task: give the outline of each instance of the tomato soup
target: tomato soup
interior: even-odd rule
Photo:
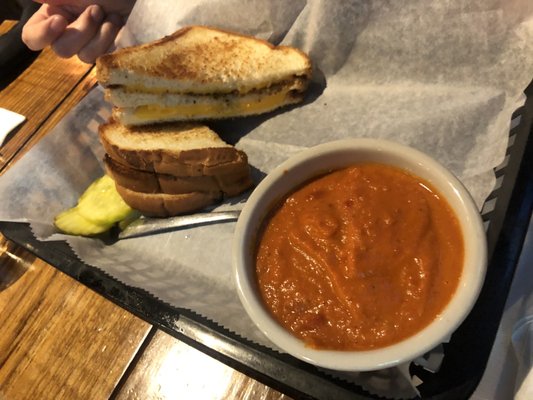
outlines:
[[[280,324],[313,348],[333,350],[368,350],[394,344],[418,332],[436,318],[450,300],[457,287],[462,270],[464,247],[460,225],[451,207],[428,183],[400,169],[386,165],[369,163],[356,165],[327,174],[306,184],[288,196],[268,217],[260,234],[256,257],[257,280],[264,303]]]

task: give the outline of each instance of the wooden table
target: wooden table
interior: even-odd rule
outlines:
[[[0,400],[29,399],[156,399],[176,398],[209,399],[241,398],[282,399],[286,396],[237,371],[172,337],[99,295],[7,239],[0,234]],[[96,83],[93,67],[74,59],[60,59],[47,49],[42,52],[17,76],[6,87],[0,87],[0,107],[25,115],[27,120],[7,141],[0,150],[0,173],[4,172],[51,130],[63,116],[87,94]],[[4,21],[0,26],[0,34],[10,29],[14,22]]]

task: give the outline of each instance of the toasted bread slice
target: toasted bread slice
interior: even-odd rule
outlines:
[[[235,93],[241,94],[263,89],[275,84],[300,79],[308,80],[311,75],[311,63],[307,55],[295,48],[284,46],[275,46],[266,41],[232,32],[204,26],[190,26],[179,30],[173,34],[150,43],[119,50],[113,53],[101,56],[96,62],[97,80],[105,87],[126,86],[129,90],[150,93],[212,94]]]
[[[116,184],[117,191],[126,203],[132,208],[147,216],[160,217],[168,217],[191,212],[199,210],[216,203],[222,199],[222,192],[192,192],[183,194],[147,193],[138,192],[125,188],[118,184]]]
[[[137,192],[152,193],[182,194],[192,192],[217,192],[222,191],[225,196],[235,196],[250,188],[252,185],[249,166],[244,165],[238,170],[229,174],[216,175],[212,176],[175,176],[167,174],[161,174],[134,169],[123,165],[106,156],[105,161],[106,170],[116,183],[123,187]]]
[[[99,126],[99,138],[108,156],[117,162],[135,169],[177,176],[192,176],[228,174],[249,164],[245,153],[226,143],[215,133],[205,126],[191,123],[173,124],[166,124],[154,126],[127,127],[117,121],[112,120]]]

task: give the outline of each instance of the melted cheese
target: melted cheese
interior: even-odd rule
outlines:
[[[184,104],[175,106],[165,107],[158,105],[149,105],[137,107],[134,112],[134,116],[141,120],[152,120],[163,119],[174,116],[181,116],[189,118],[208,116],[215,116],[219,118],[229,117],[241,115],[248,115],[257,114],[270,111],[284,104],[289,89],[275,94],[263,96],[253,101],[240,99],[236,98],[230,102],[219,102],[213,101],[210,103]]]

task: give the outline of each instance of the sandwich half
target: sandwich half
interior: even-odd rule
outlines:
[[[198,210],[222,200],[243,193],[253,185],[249,163],[245,153],[226,143],[214,132],[206,126],[195,123],[170,123],[138,127],[128,127],[112,119],[99,126],[99,138],[106,152],[104,161],[107,173],[115,182],[118,193],[128,205],[145,215],[165,217]]]
[[[153,42],[120,50],[100,57],[96,62],[98,82],[105,88],[107,99],[114,105],[113,117],[125,125],[139,125],[165,121],[184,121],[227,118],[265,113],[290,104],[302,102],[311,77],[312,66],[309,57],[300,50],[286,46],[275,46],[265,40],[204,26],[191,26],[182,29],[169,36]]]

